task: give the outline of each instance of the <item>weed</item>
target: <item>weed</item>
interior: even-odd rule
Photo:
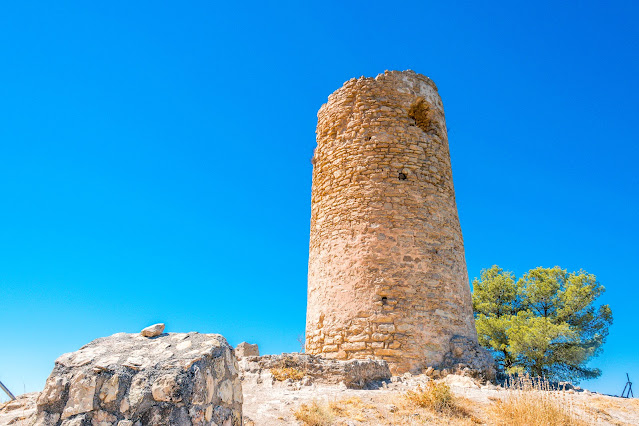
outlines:
[[[429,381],[423,388],[419,385],[415,391],[408,391],[405,395],[406,400],[410,403],[419,407],[426,408],[438,413],[447,412],[454,412],[457,407],[456,406],[455,399],[448,385],[444,383],[437,383],[433,381]]]

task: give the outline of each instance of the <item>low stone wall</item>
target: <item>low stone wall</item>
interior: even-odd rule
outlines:
[[[276,369],[291,369],[290,371],[299,372],[299,379],[303,379],[309,382],[328,384],[338,384],[343,383],[350,388],[360,389],[372,386],[381,381],[390,380],[391,374],[387,361],[369,359],[341,361],[308,354],[291,353],[289,354],[256,356],[242,358],[239,362],[240,373],[243,380],[251,378],[261,380],[267,377],[272,377],[271,370]]]

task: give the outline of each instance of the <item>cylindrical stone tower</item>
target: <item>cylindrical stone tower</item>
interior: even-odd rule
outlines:
[[[374,78],[352,79],[331,95],[318,112],[317,145],[314,156],[306,337],[306,352],[339,359],[378,357],[388,361],[394,373],[417,372],[427,366],[438,365],[449,350],[452,336],[461,336],[473,342],[477,341],[461,231],[456,206],[443,106],[435,84],[428,78],[412,71],[386,72]]]

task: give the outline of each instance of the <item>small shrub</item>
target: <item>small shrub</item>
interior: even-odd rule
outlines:
[[[458,408],[455,402],[455,398],[452,394],[448,385],[444,383],[438,383],[431,381],[426,384],[425,388],[418,386],[415,391],[409,391],[405,394],[405,398],[411,403],[422,408],[426,408],[438,413],[447,412],[452,413]]]
[[[299,354],[300,353],[304,353],[305,351],[305,335],[298,335],[297,340],[300,346]],[[313,157],[311,162],[312,162],[313,165],[315,165],[315,157]]]
[[[301,380],[305,376],[304,372],[292,367],[285,367],[281,368],[275,368],[269,369],[274,378],[278,381],[284,381],[288,379],[295,380]]]
[[[473,415],[473,403],[464,398],[454,396],[447,384],[442,382],[429,381],[424,385],[418,386],[415,390],[404,393],[395,400],[397,407],[392,413],[400,425],[403,420],[421,419],[419,424],[439,424],[462,425],[470,425],[484,423]]]

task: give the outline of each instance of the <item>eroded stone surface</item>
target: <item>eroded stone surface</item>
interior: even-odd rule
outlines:
[[[305,352],[342,360],[373,357],[387,360],[393,373],[418,372],[429,366],[442,363],[452,336],[462,336],[477,342],[461,231],[456,206],[443,106],[435,85],[429,78],[410,71],[392,71],[370,78],[352,79],[331,95],[318,112],[317,143],[314,156],[308,286],[308,302]]]
[[[233,350],[221,335],[192,333],[184,334],[161,334],[152,339],[136,334],[119,333],[112,336],[95,340],[76,352],[63,355],[56,360],[55,367],[37,401],[36,425],[101,425],[241,425],[242,391]]]

